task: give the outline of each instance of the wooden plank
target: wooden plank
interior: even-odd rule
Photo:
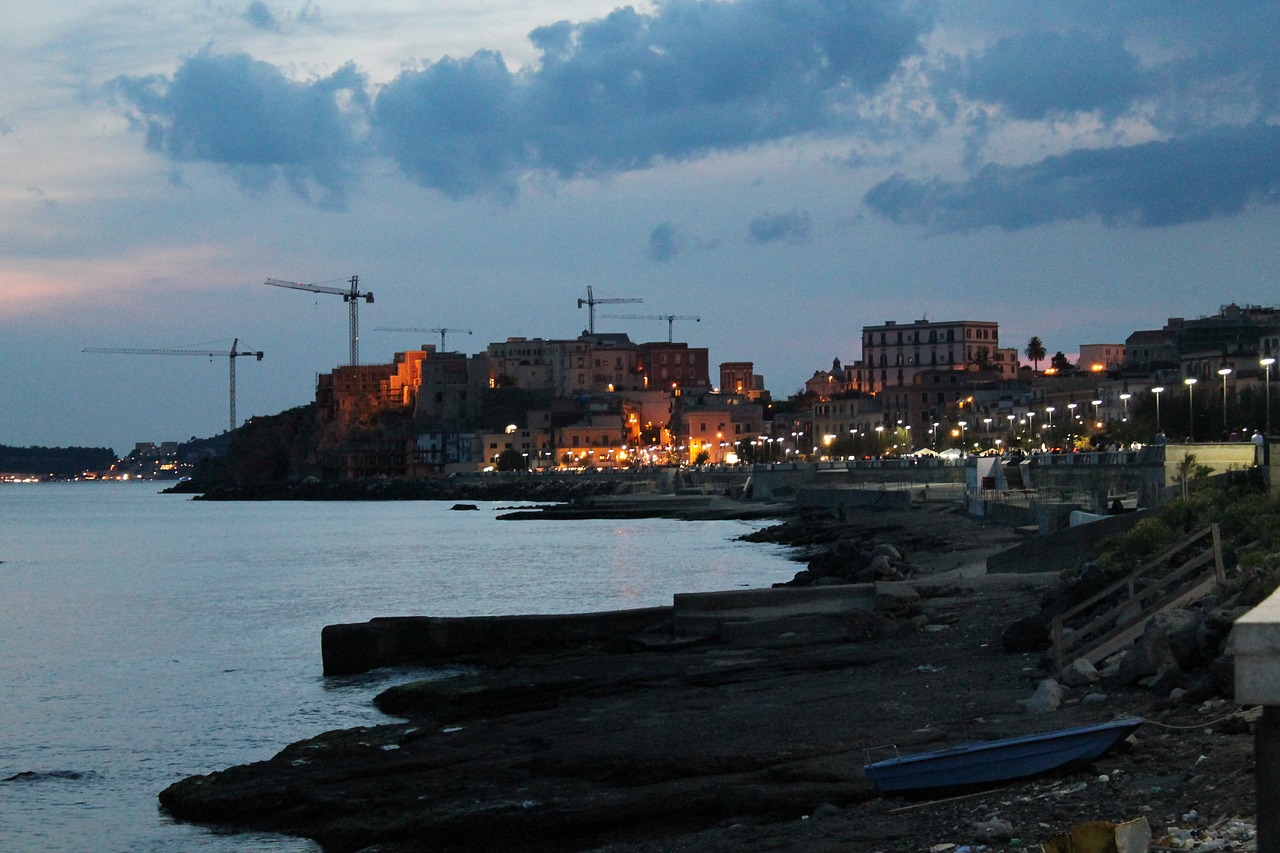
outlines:
[[[1144,564],[1128,575],[1114,582],[1096,594],[1066,611],[1062,615],[1064,620],[1089,607],[1106,597],[1116,592],[1134,579],[1143,575],[1165,562],[1175,554],[1189,546],[1210,532],[1211,528],[1207,527],[1198,532],[1180,540],[1160,555]]]
[[[1129,611],[1137,601],[1140,605],[1138,619],[1149,610],[1150,605],[1142,605],[1141,602],[1153,593],[1159,593],[1176,582],[1181,581],[1195,569],[1208,562],[1212,554],[1206,551],[1126,600],[1097,616],[1090,622],[1075,631],[1071,642],[1064,645],[1060,653],[1065,657],[1073,647],[1085,647],[1095,640],[1089,639],[1093,632],[1116,619],[1125,612]],[[1109,632],[1099,637],[1098,642],[1109,636]]]

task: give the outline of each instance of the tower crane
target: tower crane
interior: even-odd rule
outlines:
[[[445,346],[446,334],[450,332],[457,332],[464,333],[468,335],[472,335],[472,330],[468,329],[438,327],[430,328],[399,327],[375,327],[379,331],[440,334],[440,352],[446,351]]]
[[[587,299],[578,298],[577,305],[579,309],[585,305],[589,307],[589,333],[594,335],[595,305],[600,304],[635,303],[640,303],[644,300],[636,298],[616,298],[596,299],[593,294],[592,287],[587,286]]]
[[[185,355],[210,357],[228,357],[229,363],[230,430],[235,430],[237,425],[236,410],[236,359],[240,357],[253,357],[260,362],[264,356],[263,351],[238,351],[238,337],[233,342],[230,351],[211,351],[190,349],[106,348],[87,348],[82,351],[88,353],[134,354],[147,355]]]
[[[692,320],[696,322],[701,322],[700,316],[667,314],[665,315],[602,315],[602,317],[617,319],[636,319],[665,320],[668,324],[668,343],[673,341],[672,325],[675,320]]]
[[[352,275],[348,281],[349,287],[346,289],[328,286],[324,283],[312,284],[269,278],[265,280],[266,285],[302,290],[311,292],[340,295],[349,306],[350,365],[359,365],[358,303],[362,299],[368,303],[374,303],[373,292],[362,292],[358,290],[358,276]]]

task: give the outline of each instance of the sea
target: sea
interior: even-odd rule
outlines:
[[[450,676],[454,671],[399,668],[346,677],[323,676],[319,640],[323,625],[394,615],[450,616],[586,612],[670,604],[674,593],[765,587],[795,574],[788,549],[736,540],[768,522],[643,520],[499,521],[504,504],[481,502],[475,512],[451,511],[452,502],[207,502],[164,493],[156,482],[0,484],[0,851],[274,851],[318,851],[310,841],[285,836],[236,833],[173,821],[158,807],[158,791],[183,778],[270,757],[288,744],[332,729],[392,722],[371,704],[376,693],[398,682]]]

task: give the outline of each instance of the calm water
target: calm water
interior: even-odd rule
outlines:
[[[480,504],[481,512],[451,512],[447,502],[329,503],[216,503],[158,494],[155,484],[86,483],[0,486],[0,780],[0,851],[315,851],[309,842],[274,836],[224,835],[167,820],[157,807],[158,790],[183,777],[269,757],[290,742],[340,727],[386,722],[370,699],[389,684],[423,676],[421,671],[383,671],[349,679],[322,677],[319,636],[325,623],[363,621],[378,615],[466,615],[575,612],[669,604],[675,592],[766,586],[796,571],[781,549],[732,541],[758,523],[668,521],[498,522],[496,504]]]

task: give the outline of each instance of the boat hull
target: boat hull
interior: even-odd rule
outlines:
[[[943,750],[881,761],[865,765],[864,770],[882,794],[900,792],[985,785],[1040,775],[1068,765],[1099,758],[1144,722],[1141,718],[1125,718],[1105,723],[958,746]]]

